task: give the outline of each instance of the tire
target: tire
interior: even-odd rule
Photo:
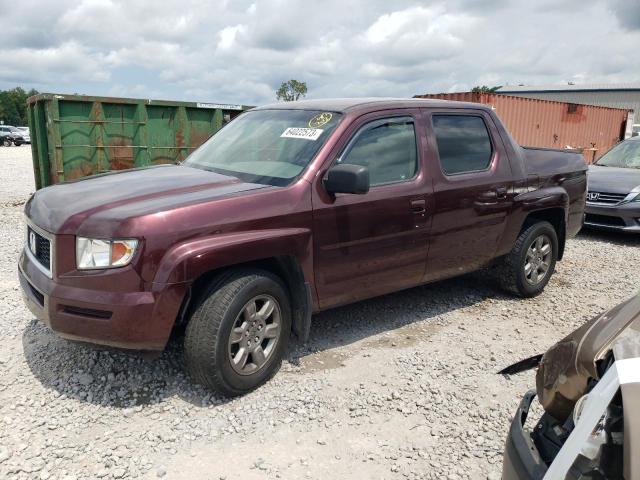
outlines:
[[[525,298],[537,296],[543,291],[554,271],[558,253],[558,243],[557,234],[554,228],[549,222],[541,221],[525,227],[518,237],[511,252],[504,257],[498,268],[498,278],[503,288],[509,292]],[[548,256],[543,253],[546,252],[545,245],[549,246],[550,250]]]
[[[287,289],[279,278],[266,271],[254,269],[242,269],[229,272],[210,283],[189,321],[185,333],[184,348],[186,368],[193,380],[218,393],[230,397],[244,394],[264,384],[279,370],[283,356],[286,350],[291,330],[291,312]],[[270,316],[265,316],[269,309],[269,305],[273,308]]]
[[[7,138],[6,138],[2,140],[2,144],[6,147],[10,147],[12,144],[11,140]]]

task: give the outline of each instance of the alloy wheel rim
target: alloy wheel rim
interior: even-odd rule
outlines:
[[[251,375],[262,369],[268,362],[274,352],[280,336],[281,324],[281,310],[278,302],[271,295],[258,295],[247,302],[240,311],[233,325],[228,342],[228,352],[230,364],[235,372],[241,375]]]
[[[535,238],[527,250],[523,268],[526,281],[532,285],[538,285],[546,278],[551,266],[552,256],[552,246],[550,238],[547,235],[543,234]]]

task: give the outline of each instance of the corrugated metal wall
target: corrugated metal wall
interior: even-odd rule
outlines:
[[[514,138],[520,145],[553,148],[583,148],[585,159],[590,162],[598,158],[622,138],[627,117],[628,111],[626,110],[525,98],[501,94],[483,94],[468,92],[461,93],[416,95],[416,98],[432,98],[479,103],[491,106],[503,122]]]
[[[634,123],[640,124],[640,91],[568,91],[528,92],[507,92],[508,95],[522,97],[548,100],[552,101],[576,103],[601,106],[626,109],[634,110]],[[502,87],[506,89],[509,87]]]

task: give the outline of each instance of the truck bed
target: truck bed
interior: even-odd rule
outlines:
[[[537,175],[541,177],[547,177],[559,174],[569,174],[586,175],[587,165],[582,155],[579,150],[569,149],[557,149],[523,146],[521,150],[527,175]]]

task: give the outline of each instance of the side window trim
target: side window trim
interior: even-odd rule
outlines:
[[[413,127],[414,142],[416,150],[415,165],[415,170],[413,176],[409,178],[371,185],[371,189],[395,184],[412,182],[419,176],[421,168],[420,155],[420,148],[418,138],[418,132],[417,128],[418,122],[416,118],[409,114],[396,114],[367,121],[363,124],[354,132],[335,159],[333,164],[340,164],[343,158],[348,155],[360,136],[366,132],[383,125],[391,123],[410,123]]]
[[[433,136],[434,143],[433,147],[437,157],[438,164],[442,174],[446,177],[455,177],[472,174],[485,173],[491,171],[495,163],[498,150],[491,131],[487,123],[487,120],[481,112],[449,112],[445,111],[437,112],[434,111],[429,113],[429,122],[427,128],[430,128]],[[450,173],[445,172],[441,161],[433,119],[435,116],[454,116],[475,117],[480,118],[484,125],[491,147],[491,153],[490,160],[486,168],[482,169],[463,171],[462,172]]]

